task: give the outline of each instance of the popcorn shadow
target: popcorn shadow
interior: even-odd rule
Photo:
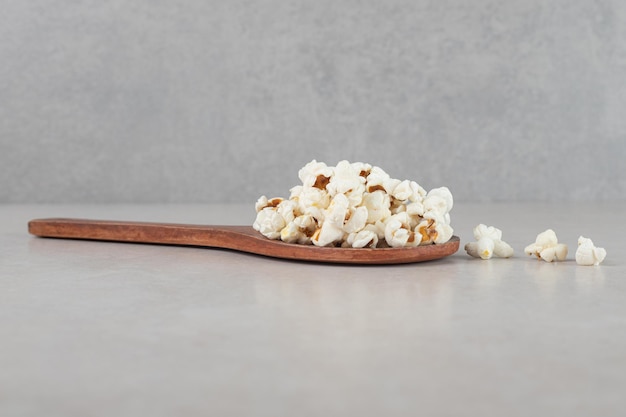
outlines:
[[[555,293],[571,271],[568,267],[570,262],[564,261],[546,262],[540,259],[528,257],[527,261],[524,266],[524,271],[536,286],[542,296],[549,298]]]
[[[575,281],[578,290],[582,293],[591,294],[604,288],[606,279],[603,270],[603,265],[601,266],[584,266],[586,267],[578,266],[575,270]]]
[[[500,286],[504,280],[508,279],[514,270],[514,259],[508,258],[499,258],[495,257],[485,260],[468,256],[466,260],[467,264],[465,265],[472,265],[471,275],[475,276],[474,282],[476,286],[486,290],[487,289],[494,289]]]
[[[575,290],[582,294],[590,295],[604,289],[605,283],[605,273],[602,266],[582,266],[577,264],[575,260],[571,259],[567,259],[564,261],[557,261],[549,263],[539,260],[535,262],[530,261],[524,266],[524,270],[528,276],[533,281],[541,296],[548,299],[563,291],[570,291]]]

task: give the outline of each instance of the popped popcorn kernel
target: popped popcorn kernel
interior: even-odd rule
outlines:
[[[538,259],[542,259],[547,262],[558,261],[563,261],[567,258],[568,248],[566,244],[559,243],[555,232],[551,229],[547,229],[547,230],[537,235],[536,241],[525,248],[524,251],[529,255],[535,255]]]
[[[281,198],[273,198],[268,200],[266,196],[261,196],[257,201],[255,205],[255,210],[258,212],[267,207],[274,208],[272,207],[276,207],[284,200]]]
[[[394,247],[417,246],[421,241],[421,235],[418,234],[419,238],[416,238],[415,232],[411,229],[409,216],[405,213],[399,213],[390,217],[386,223],[385,230],[385,239],[389,246]]]
[[[282,216],[272,207],[266,207],[259,212],[253,226],[254,229],[258,231],[266,237],[270,239],[279,239],[281,231],[286,225]]]
[[[361,230],[360,232],[354,233],[349,234],[346,240],[347,246],[355,248],[372,247],[376,247],[379,239],[376,233],[370,230]]]
[[[436,188],[428,192],[415,181],[395,179],[381,168],[362,162],[341,161],[334,167],[312,160],[297,172],[302,184],[291,187],[289,199],[260,197],[255,204],[257,215],[253,227],[269,239],[279,239],[287,243],[308,244],[319,246],[350,247],[357,248],[410,247],[421,245],[446,243],[452,236],[453,230],[450,224],[450,211],[453,205],[452,193],[445,187]]]
[[[377,184],[373,185],[369,185],[367,189],[368,193],[372,193],[376,191],[381,191],[385,192],[386,191],[384,187],[380,184]]]
[[[512,257],[514,252],[512,247],[507,243],[502,240],[502,231],[496,227],[479,224],[473,230],[473,234],[476,241],[467,243],[465,249],[468,255],[485,260],[491,259],[494,256],[504,258]]]
[[[433,219],[425,219],[416,227],[416,231],[420,234],[420,241],[426,243],[430,243],[434,242],[438,235],[436,228],[434,227],[435,223]]]
[[[575,256],[577,264],[585,266],[597,266],[602,263],[606,256],[606,250],[603,248],[597,248],[594,244],[592,240],[584,237],[580,236],[578,240],[578,247]]]

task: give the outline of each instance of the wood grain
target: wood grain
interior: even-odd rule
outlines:
[[[453,254],[458,250],[460,241],[455,235],[447,242],[443,244],[418,246],[414,248],[339,248],[292,244],[266,238],[249,226],[199,225],[76,219],[60,218],[30,220],[28,227],[31,234],[41,237],[79,239],[120,242],[196,246],[229,249],[277,258],[328,263],[369,264],[395,264],[421,262],[437,259]]]

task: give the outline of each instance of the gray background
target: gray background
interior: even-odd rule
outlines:
[[[626,3],[622,1],[546,0],[410,1],[205,1],[82,1],[0,1],[0,202],[253,202],[261,194],[284,196],[297,181],[297,169],[313,158],[333,164],[342,159],[365,161],[381,166],[394,177],[415,179],[426,188],[448,185],[458,201],[587,200],[626,200],[626,80]]]

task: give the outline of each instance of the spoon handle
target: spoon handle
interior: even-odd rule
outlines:
[[[42,237],[96,240],[105,241],[144,243],[198,246],[228,248],[241,250],[253,243],[255,239],[252,228],[245,226],[218,226],[139,222],[58,218],[31,220],[28,224],[29,233]]]

